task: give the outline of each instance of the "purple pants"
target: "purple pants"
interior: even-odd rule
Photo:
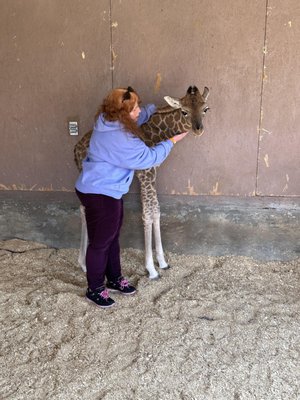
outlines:
[[[123,200],[99,194],[85,194],[76,190],[76,193],[85,209],[89,244],[88,245],[86,257],[87,277],[88,285],[90,289],[94,290],[105,285],[105,277],[111,281],[117,280],[121,275],[119,236],[123,218]]]

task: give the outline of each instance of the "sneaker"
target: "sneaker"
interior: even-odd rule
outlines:
[[[100,288],[93,290],[89,288],[87,289],[86,294],[86,299],[92,302],[99,307],[104,308],[108,308],[114,305],[115,301],[111,298],[109,297],[109,293],[107,289],[106,290],[104,286]]]
[[[121,276],[117,281],[108,281],[107,286],[111,291],[116,291],[121,293],[125,295],[131,295],[135,293],[136,291],[135,287],[129,284],[128,280]]]

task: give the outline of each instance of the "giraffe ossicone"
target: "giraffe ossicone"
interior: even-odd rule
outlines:
[[[190,86],[187,91],[184,97],[180,98],[165,96],[164,98],[168,106],[158,108],[148,121],[141,126],[143,134],[141,138],[147,146],[151,147],[160,142],[166,140],[183,132],[192,131],[196,136],[200,136],[204,133],[203,118],[208,110],[207,101],[209,94],[209,89],[205,87],[202,95],[196,86]],[[154,232],[156,259],[160,268],[163,269],[170,268],[165,259],[161,238],[160,221],[160,210],[156,187],[156,179],[157,167],[153,167],[148,169],[136,171],[136,175],[140,183],[141,190],[142,212],[142,217],[144,225],[145,255],[145,266],[149,273],[149,279],[157,279],[159,276],[154,264],[152,245],[152,228]],[[88,244],[88,240],[84,209],[84,207],[80,206],[82,224],[81,241],[78,261],[83,271],[86,271],[85,257]],[[92,131],[84,135],[82,139],[75,145],[74,150],[75,162],[80,171],[82,167],[82,162],[86,155]]]

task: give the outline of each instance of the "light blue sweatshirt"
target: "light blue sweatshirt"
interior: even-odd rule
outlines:
[[[125,130],[119,121],[112,122],[105,120],[102,113],[96,123],[91,138],[87,155],[82,165],[82,170],[76,182],[75,186],[77,190],[83,193],[102,194],[118,199],[128,192],[134,175],[134,170],[146,169],[161,164],[170,153],[173,143],[169,140],[162,142],[151,148],[147,147],[142,140]],[[146,122],[156,109],[155,105],[151,104],[141,108],[137,125],[141,125]]]

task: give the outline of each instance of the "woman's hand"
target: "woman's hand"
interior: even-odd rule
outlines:
[[[182,140],[188,133],[189,132],[184,132],[182,133],[177,135],[173,137],[172,138],[172,142],[175,143],[176,143]]]

